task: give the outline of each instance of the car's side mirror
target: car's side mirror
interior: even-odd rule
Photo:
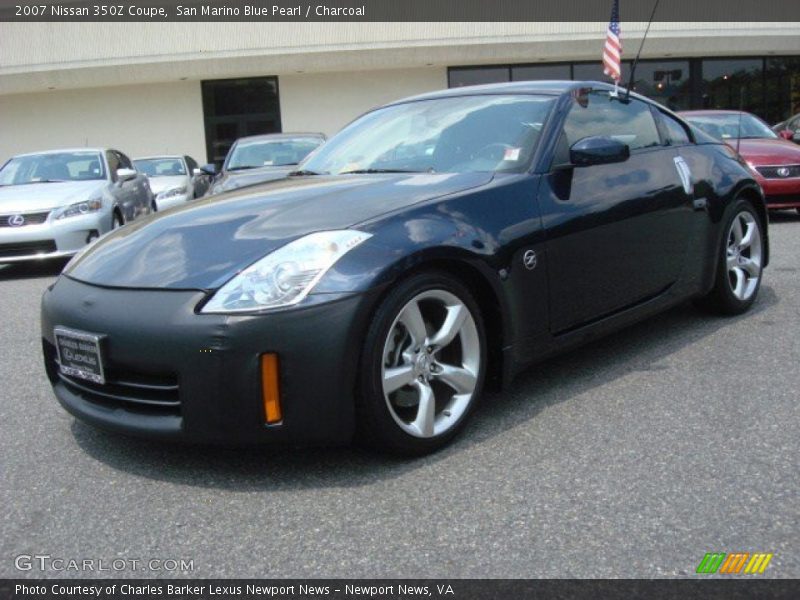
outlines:
[[[628,145],[614,138],[606,136],[590,136],[578,140],[570,149],[570,161],[573,166],[580,167],[623,162],[630,157],[630,149]]]
[[[781,138],[789,141],[793,140],[795,134],[790,130],[788,129],[784,129],[778,132],[778,133]]]
[[[217,170],[216,169],[216,165],[212,163],[203,166],[199,168],[199,171],[208,175],[212,176],[216,175]]]
[[[137,175],[137,171],[131,169],[125,168],[121,168],[116,171],[118,181],[122,182],[134,179]]]

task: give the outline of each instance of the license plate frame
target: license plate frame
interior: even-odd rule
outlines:
[[[54,329],[54,336],[60,372],[64,375],[81,379],[102,385],[106,383],[103,361],[102,344],[105,335],[76,330],[57,325]]]

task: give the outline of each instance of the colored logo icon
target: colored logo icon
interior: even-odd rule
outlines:
[[[719,552],[717,553],[706,553],[696,570],[697,574],[763,574],[773,557],[773,553],[732,553],[728,554]]]

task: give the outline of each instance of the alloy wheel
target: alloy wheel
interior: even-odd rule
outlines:
[[[401,310],[390,328],[384,347],[381,373],[384,396],[391,415],[403,431],[415,437],[430,438],[444,434],[457,424],[467,410],[475,395],[481,364],[481,343],[474,317],[467,306],[455,295],[444,290],[437,289],[422,292],[411,299]]]
[[[759,226],[753,214],[748,211],[741,211],[732,221],[727,239],[726,256],[726,263],[729,285],[734,296],[741,301],[746,301],[755,293],[761,275],[762,263],[762,241]]]

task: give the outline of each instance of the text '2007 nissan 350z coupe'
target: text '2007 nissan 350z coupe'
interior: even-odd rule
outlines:
[[[109,430],[159,438],[221,443],[328,444],[360,440],[385,451],[417,456],[443,446],[464,427],[487,381],[504,385],[525,365],[691,299],[727,315],[744,312],[754,303],[768,258],[767,218],[762,191],[738,153],[649,100],[594,82],[529,82],[446,90],[386,105],[358,118],[312,155],[289,178],[208,198],[143,219],[100,239],[74,258],[43,298],[42,331],[46,369],[59,402],[77,418]]]

